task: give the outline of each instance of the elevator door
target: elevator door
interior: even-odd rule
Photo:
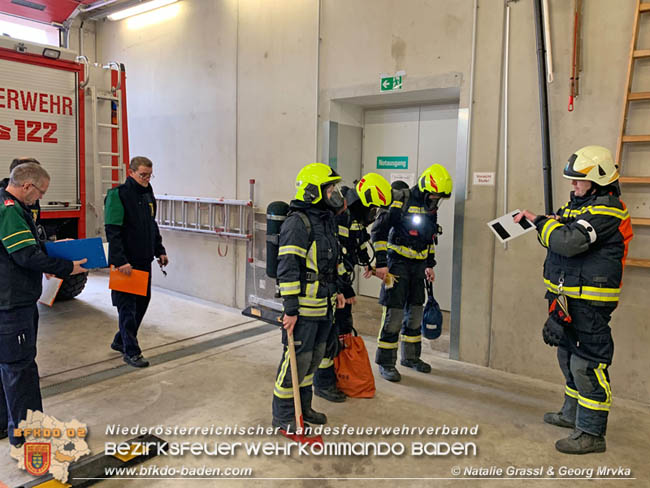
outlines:
[[[396,179],[404,179],[411,186],[416,184],[418,175],[429,166],[435,163],[444,165],[454,179],[458,106],[453,104],[374,110],[366,110],[363,145],[363,173],[372,171],[383,175],[390,182]],[[438,222],[443,229],[436,251],[436,278],[434,286],[434,293],[443,311],[451,309],[452,248],[454,199],[453,195],[448,201],[444,201],[439,210]],[[363,279],[359,280],[359,294],[378,298],[381,283],[377,278],[367,280]]]

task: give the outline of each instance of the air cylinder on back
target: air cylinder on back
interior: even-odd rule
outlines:
[[[286,218],[289,211],[289,206],[286,202],[280,201],[271,202],[267,207],[266,220],[267,229],[266,232],[266,272],[268,277],[273,278],[277,278],[278,255],[279,247],[279,237],[281,226]]]

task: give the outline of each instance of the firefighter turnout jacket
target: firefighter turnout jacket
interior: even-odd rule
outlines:
[[[561,287],[566,297],[583,300],[593,305],[615,308],[619,299],[624,264],[629,242],[633,236],[630,216],[625,205],[617,196],[617,191],[600,187],[598,193],[577,198],[572,191],[570,201],[557,211],[557,220],[539,215],[535,221],[540,243],[548,249],[544,267],[544,281],[547,291],[547,298],[551,298],[559,293]]]
[[[404,258],[425,261],[427,267],[434,267],[436,263],[434,239],[438,231],[437,218],[437,213],[427,211],[424,205],[424,195],[416,185],[410,189],[407,201],[395,200],[391,204],[388,212],[381,213],[377,219],[372,229],[372,242],[374,246],[376,259],[376,267],[386,267],[388,251]]]
[[[133,178],[129,177],[125,183],[108,191],[105,201],[105,227],[107,239],[109,243],[109,264],[118,267],[128,263],[134,266],[148,266],[154,258],[166,254],[155,218],[156,212],[156,203],[151,185],[144,187],[138,184]]]
[[[73,262],[51,257],[46,254],[44,244],[38,238],[38,234],[32,212],[12,195],[3,188],[0,191],[0,239],[3,243],[0,247],[0,310],[7,310],[16,307],[34,306],[42,292],[42,272],[53,274],[61,278],[67,277],[73,270]]]
[[[285,313],[290,316],[299,315],[308,318],[326,317],[334,302],[338,287],[338,276],[339,270],[337,266],[339,251],[334,217],[332,212],[294,199],[290,204],[290,212],[280,231],[277,275]],[[311,228],[307,229],[301,213],[308,218]]]
[[[337,226],[338,237],[341,248],[341,254],[340,259],[344,268],[344,272],[341,276],[341,291],[346,299],[356,296],[352,286],[353,276],[355,265],[365,266],[370,264],[370,257],[368,252],[370,237],[364,225],[353,217],[352,213],[349,208],[335,217]],[[350,192],[354,193],[356,189],[344,186],[341,190],[346,201],[349,201]]]

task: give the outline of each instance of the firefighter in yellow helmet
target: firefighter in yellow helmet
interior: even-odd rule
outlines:
[[[431,371],[431,366],[421,360],[421,325],[425,295],[424,278],[432,282],[435,278],[434,267],[436,263],[434,242],[439,231],[437,220],[437,210],[441,200],[450,198],[452,190],[452,179],[447,170],[440,164],[434,164],[422,172],[415,186],[407,190],[396,191],[389,211],[380,216],[373,227],[372,239],[376,253],[376,273],[382,280],[388,272],[399,277],[392,286],[382,285],[379,302],[384,307],[375,361],[383,378],[396,382],[402,379],[395,366],[399,339],[401,338],[401,364],[427,374]],[[404,308],[408,304],[411,309],[410,321],[403,327]]]
[[[339,351],[339,335],[351,333],[353,329],[352,306],[356,301],[353,286],[355,266],[369,267],[372,259],[368,251],[370,237],[366,229],[375,219],[379,210],[388,206],[392,202],[391,187],[384,177],[376,173],[367,173],[352,187],[342,186],[342,193],[346,202],[346,211],[336,216],[338,237],[342,251],[339,266],[343,267],[343,272],[339,277],[346,307],[337,309],[335,313],[334,327],[328,338],[326,352],[314,377],[314,394],[331,402],[344,402],[347,395],[337,388],[334,367],[334,359]]]
[[[575,152],[569,159],[564,169],[564,176],[571,180],[572,190],[569,202],[560,208],[554,216],[536,215],[526,210],[514,217],[517,223],[525,217],[535,224],[540,242],[547,250],[543,273],[549,307],[549,316],[543,328],[543,339],[549,345],[558,347],[557,357],[566,381],[564,403],[559,412],[551,412],[544,415],[544,422],[575,430],[571,435],[556,442],[556,450],[570,454],[581,454],[606,451],[605,437],[608,414],[612,399],[608,368],[612,361],[614,348],[609,321],[619,299],[624,262],[629,242],[633,236],[629,213],[620,198],[619,173],[609,150],[600,146],[587,146]]]
[[[314,374],[324,354],[328,335],[331,331],[335,307],[344,305],[343,294],[337,296],[338,284],[337,264],[339,251],[334,215],[343,210],[345,203],[338,185],[341,179],[333,169],[323,163],[313,163],[304,167],[297,175],[295,199],[290,203],[290,211],[280,230],[277,277],[284,307],[282,338],[284,348],[275,383],[272,403],[273,425],[289,432],[296,432],[290,359],[287,347],[287,334],[292,333],[295,341],[301,404],[305,422],[324,424],[328,421],[325,414],[312,410],[312,387]]]

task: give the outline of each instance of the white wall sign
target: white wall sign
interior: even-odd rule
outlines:
[[[477,185],[494,186],[495,184],[495,172],[473,172],[473,185]]]
[[[413,173],[391,173],[390,176],[390,182],[391,184],[396,181],[402,181],[406,182],[411,188],[415,183],[415,174]]]

